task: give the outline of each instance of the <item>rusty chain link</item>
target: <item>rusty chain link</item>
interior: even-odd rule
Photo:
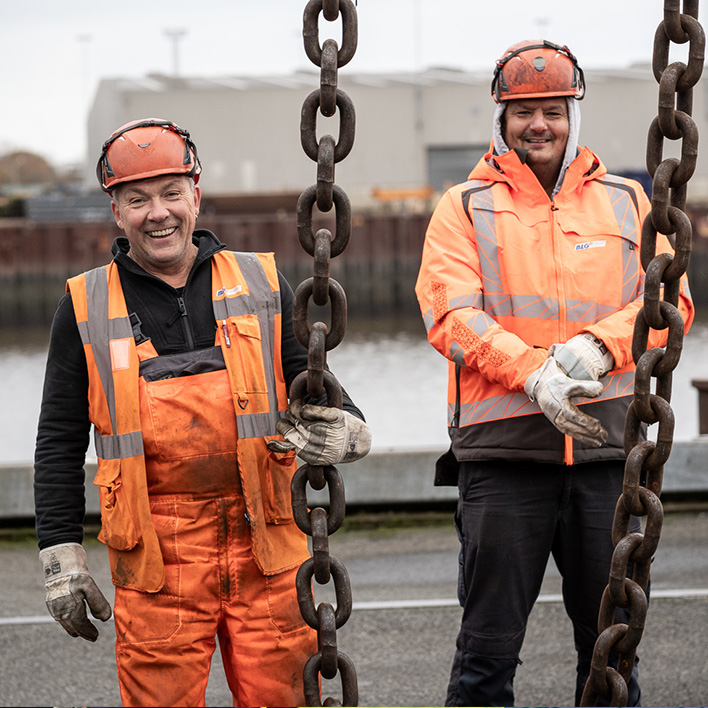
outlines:
[[[326,395],[328,406],[342,408],[342,388],[326,367],[326,353],[341,343],[346,328],[347,310],[346,295],[341,285],[330,276],[330,259],[341,254],[348,244],[351,231],[351,207],[346,193],[334,183],[335,164],[346,158],[354,144],[355,112],[351,99],[338,88],[338,68],[348,63],[355,53],[357,42],[357,13],[353,0],[310,0],[304,9],[303,36],[306,55],[320,70],[320,87],[304,100],[300,126],[302,149],[317,165],[317,183],[303,191],[297,203],[297,234],[303,249],[314,258],[313,276],[302,282],[294,292],[293,325],[296,339],[309,350],[307,370],[298,375],[291,385],[290,400],[304,399],[305,395],[316,398]],[[358,689],[356,671],[350,658],[338,649],[336,631],[346,623],[352,611],[351,587],[346,567],[329,552],[329,538],[342,524],[345,512],[344,486],[339,471],[333,466],[318,467],[304,464],[295,473],[291,486],[293,515],[299,529],[312,538],[312,557],[302,564],[296,578],[297,598],[303,620],[318,633],[318,650],[308,661],[303,672],[306,706],[358,706]],[[339,110],[339,140],[328,134],[317,139],[317,111],[330,118]],[[330,22],[342,19],[342,47],[333,38],[320,43],[319,16]],[[312,225],[315,204],[321,213],[335,209],[335,234],[324,228],[313,234]],[[330,697],[322,703],[320,677],[333,680],[340,673],[343,702]],[[321,507],[308,510],[307,483],[317,491],[327,487],[329,495],[329,514]],[[321,586],[333,581],[337,608],[324,601],[315,607],[313,579]],[[319,307],[330,306],[330,328],[318,320],[310,328],[308,316],[310,299]]]
[[[674,416],[670,405],[672,376],[682,352],[684,324],[678,309],[680,279],[687,269],[691,248],[692,226],[684,211],[688,181],[693,174],[697,159],[698,132],[692,117],[693,88],[702,75],[706,36],[698,20],[698,0],[684,0],[682,13],[679,0],[664,0],[664,18],[656,32],[654,41],[653,72],[659,86],[658,114],[649,128],[647,147],[647,168],[653,179],[651,211],[643,223],[640,256],[645,273],[644,305],[636,319],[631,353],[636,364],[634,398],[628,409],[624,437],[624,447],[627,455],[622,492],[615,510],[612,538],[615,547],[608,583],[603,594],[598,620],[599,636],[594,649],[590,673],[584,689],[581,706],[600,705],[624,706],[627,702],[628,686],[645,623],[651,560],[659,543],[663,518],[663,507],[660,500],[664,465],[670,454],[673,440]],[[683,44],[689,41],[688,64],[677,62],[669,64],[670,43]],[[647,349],[650,329],[667,329],[668,333],[667,347]],[[680,159],[663,159],[663,139],[682,140]],[[656,254],[657,232],[667,235],[674,249],[674,254]],[[643,424],[658,423],[657,442],[641,441]],[[631,515],[647,517],[643,533],[628,533]],[[614,623],[617,608],[628,608],[628,623]],[[609,665],[610,652],[618,656],[617,669]],[[655,394],[651,393],[651,376],[656,379]]]

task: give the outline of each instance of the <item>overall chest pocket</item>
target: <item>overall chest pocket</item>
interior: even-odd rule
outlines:
[[[168,461],[231,452],[235,452],[237,443],[236,418],[228,375],[225,369],[149,381],[144,377],[140,378],[141,420],[146,456]]]
[[[256,314],[247,314],[219,322],[226,351],[235,353],[239,365],[233,366],[231,372],[233,389],[239,399],[242,395],[266,393],[268,389],[264,366],[264,347],[268,347],[268,342],[262,338],[260,322]]]

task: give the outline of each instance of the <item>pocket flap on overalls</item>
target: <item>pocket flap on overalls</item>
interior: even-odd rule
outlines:
[[[235,329],[242,335],[259,339],[261,338],[260,324],[258,318],[254,315],[248,315],[239,317],[233,319]]]
[[[99,488],[102,527],[98,537],[101,542],[114,549],[124,551],[130,550],[136,546],[139,540],[137,529],[126,496],[121,477],[121,460],[105,460],[100,463],[93,483]]]

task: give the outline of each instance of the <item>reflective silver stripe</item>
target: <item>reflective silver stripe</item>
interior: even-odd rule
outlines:
[[[639,256],[637,247],[631,248],[623,244],[622,250],[623,260],[622,308],[631,302],[636,299],[640,287],[639,268]],[[641,285],[643,293],[643,281]]]
[[[466,324],[472,328],[475,333],[481,336],[491,327],[498,326],[496,322],[486,312],[480,311],[473,314]]]
[[[423,313],[424,326],[428,332],[435,326],[436,322],[433,316],[432,308],[427,311]]]
[[[220,320],[245,314],[256,314],[260,325],[262,354],[268,395],[268,404],[271,412],[278,411],[277,391],[275,377],[275,317],[281,311],[280,292],[273,292],[261,261],[255,253],[247,252],[232,252],[247,284],[250,295],[240,294],[213,300],[213,308],[216,319]],[[249,416],[238,415],[239,423],[239,436],[244,437],[253,437],[253,435],[241,434],[240,418]],[[247,430],[255,430],[258,426],[254,424],[243,423]],[[265,432],[260,435],[275,434],[274,423],[272,427],[273,432]]]
[[[105,460],[118,459],[123,459],[144,454],[143,440],[141,431],[137,431],[120,435],[102,436],[94,429],[94,440],[98,457]]]
[[[87,319],[85,336],[92,349],[94,358],[107,402],[112,426],[115,421],[115,401],[109,345],[108,320],[108,288],[107,275],[108,271],[106,267],[101,267],[85,273],[85,278],[87,301]]]
[[[266,382],[268,391],[269,411],[278,412],[278,405],[275,375],[275,317],[281,310],[280,293],[272,291],[267,275],[260,260],[254,253],[236,252],[235,254],[238,265],[245,278],[251,293],[257,292],[261,294],[259,318],[261,333],[261,342]]]
[[[460,427],[503,419],[538,413],[542,412],[536,401],[532,403],[524,393],[510,393],[485,400],[468,404],[461,407],[459,425]],[[633,395],[634,371],[621,373],[611,374],[602,379],[603,391],[596,399],[584,399],[579,403],[595,402]],[[448,405],[448,424],[452,423],[454,412],[452,408]]]
[[[482,401],[467,404],[461,407],[459,425],[461,427],[505,418],[509,418],[542,412],[537,403],[530,401],[526,394],[516,393],[510,393],[505,395],[493,397]]]
[[[605,175],[604,179],[600,181],[606,188],[622,238],[638,245],[641,224],[639,224],[632,206],[636,204],[634,191],[622,178],[612,175]]]
[[[215,317],[219,321],[232,317],[237,317],[242,315],[254,313],[254,307],[250,295],[244,294],[238,294],[240,295],[228,297],[218,300],[213,300],[213,306]]]
[[[90,343],[89,331],[88,326],[88,322],[83,321],[81,322],[77,322],[77,326],[79,331],[82,342],[85,345]]]
[[[528,295],[512,295],[500,293],[485,294],[484,299],[486,312],[495,317],[509,316],[522,317],[531,317],[535,319],[544,319],[557,320],[559,316],[559,305],[557,299]]]
[[[481,311],[483,310],[484,301],[481,292],[477,294],[455,298],[448,303],[449,311],[460,309],[472,308]],[[430,331],[435,326],[436,322],[434,318],[432,307],[422,314],[426,331]]]
[[[681,282],[685,296],[689,298],[690,299],[692,298],[688,281],[686,277],[682,275]],[[642,293],[643,291],[643,286],[642,288]]]
[[[128,317],[123,318],[108,319],[108,332],[110,340],[129,338],[134,338],[132,326]]]
[[[566,300],[566,321],[581,322],[588,324],[594,323],[607,317],[622,308],[620,308],[589,301],[569,300]]]
[[[458,342],[452,341],[450,348],[450,353],[449,358],[455,363],[461,366],[465,366],[464,357],[464,349]]]
[[[512,295],[504,293],[493,293],[484,295],[485,313],[493,317],[513,316],[518,317],[529,317],[536,319],[558,320],[559,316],[559,307],[558,300],[553,298],[544,298],[534,295]],[[566,312],[568,321],[594,322],[603,319],[621,308],[590,301],[566,299]],[[481,310],[481,295],[474,298],[459,298],[456,304],[450,303],[450,310],[470,307]],[[432,314],[432,309],[423,315],[427,330],[435,324]],[[475,330],[478,334],[482,334],[479,328],[475,325]]]
[[[484,303],[484,296],[480,293],[476,293],[472,295],[457,297],[449,301],[449,310],[460,309],[470,307],[477,309],[483,309]]]
[[[488,329],[498,323],[492,317],[512,316],[517,317],[530,317],[537,320],[556,320],[560,317],[557,299],[540,298],[536,296],[513,296],[493,293],[490,297],[485,297],[486,304],[493,304],[485,311],[480,311],[473,314],[466,323],[478,336],[483,336]],[[590,324],[601,320],[619,310],[620,308],[589,301],[566,300],[567,309],[566,314],[567,321],[580,322]],[[428,330],[435,324],[431,310],[424,319]],[[453,348],[457,344],[453,342]]]
[[[282,414],[277,411],[255,414],[247,414],[237,415],[237,428],[239,439],[258,438],[277,434],[276,424]]]
[[[622,246],[623,268],[622,307],[632,302],[640,291],[640,284],[639,280],[641,271],[639,263],[639,251],[638,246],[641,230],[641,226],[632,205],[637,206],[634,191],[623,179],[614,175],[605,175],[604,179],[599,181],[605,186],[623,239],[628,242]]]
[[[600,400],[632,395],[634,389],[635,371],[621,373],[611,374],[601,380],[604,386],[603,391],[599,397],[592,400]]]
[[[117,420],[114,385],[110,352],[110,340],[133,337],[132,327],[128,317],[108,319],[108,267],[101,267],[85,273],[87,300],[87,323],[79,323],[79,330],[84,344],[90,344],[105,396],[112,429],[117,430]],[[94,437],[98,456],[104,459],[120,459],[142,454],[143,446],[141,430],[121,435],[101,436],[94,428]]]
[[[498,246],[495,223],[495,216],[493,194],[490,185],[484,185],[479,181],[472,181],[467,184],[471,187],[461,195],[468,210],[470,203],[473,211],[473,224],[477,237],[477,247],[483,284],[483,295],[486,309],[486,301],[489,293],[502,293],[502,281],[499,263]]]

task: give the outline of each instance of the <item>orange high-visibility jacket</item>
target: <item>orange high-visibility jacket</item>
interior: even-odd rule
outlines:
[[[631,352],[634,321],[643,304],[644,278],[639,251],[642,223],[651,207],[638,182],[609,174],[598,157],[587,148],[581,148],[565,175],[561,188],[552,202],[530,169],[514,150],[499,156],[488,152],[471,171],[468,182],[454,186],[442,198],[431,219],[426,236],[416,291],[431,344],[449,360],[448,420],[453,452],[458,460],[498,459],[564,463],[624,458],[622,437],[626,410],[633,393],[634,367]],[[586,330],[602,340],[615,358],[615,369],[602,379],[605,388],[600,398],[585,402],[587,413],[601,419],[610,436],[603,448],[588,448],[557,431],[523,391],[525,381],[548,357],[548,348]],[[682,278],[679,308],[688,329],[694,316],[686,277]],[[650,330],[649,347],[664,346],[668,330]],[[671,252],[668,240],[659,233],[657,250]]]
[[[308,557],[306,538],[292,519],[289,486],[296,465],[294,455],[278,455],[267,450],[266,441],[278,436],[275,425],[288,402],[280,355],[280,297],[277,272],[273,254],[238,253],[221,251],[212,256],[212,301],[217,326],[215,345],[221,349],[229,379],[237,432],[237,467],[251,525],[253,554],[264,575],[272,575],[296,566]],[[117,586],[149,592],[159,592],[164,582],[164,565],[150,513],[140,407],[139,366],[141,361],[157,355],[150,341],[136,346],[116,264],[112,263],[70,279],[68,283],[87,360],[89,384],[89,416],[94,428],[98,467],[94,483],[99,487],[102,521],[101,540],[108,545],[113,581]]]

